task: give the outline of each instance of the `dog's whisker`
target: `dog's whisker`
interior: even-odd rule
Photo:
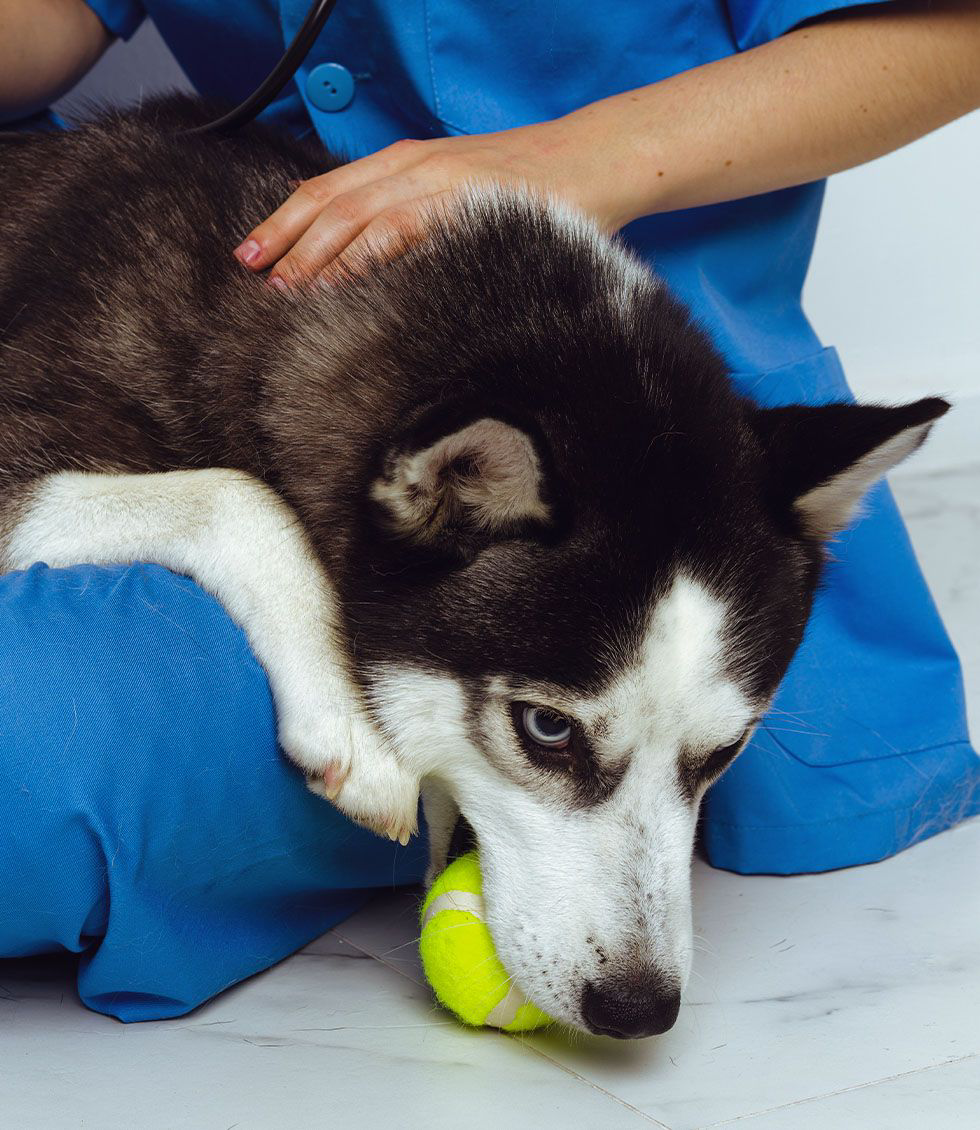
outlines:
[[[421,940],[421,934],[419,936],[400,944],[389,948],[381,952],[378,956],[388,956],[410,946],[417,946]]]
[[[817,731],[813,729],[807,730],[800,730],[796,729],[775,727],[764,724],[762,728],[767,732],[774,733],[785,733],[808,737],[822,737],[827,738],[831,736],[830,734]]]

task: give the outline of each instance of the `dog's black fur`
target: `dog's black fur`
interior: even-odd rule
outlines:
[[[423,242],[338,285],[284,296],[244,270],[230,255],[236,243],[290,194],[290,181],[310,178],[337,163],[316,144],[285,139],[255,125],[230,138],[176,136],[214,111],[186,99],[171,99],[0,152],[0,487],[9,499],[33,480],[62,469],[151,471],[218,466],[241,468],[273,486],[296,510],[339,593],[357,666],[397,659],[476,679],[501,671],[583,689],[602,684],[627,650],[658,590],[682,566],[725,594],[739,610],[730,661],[752,697],[772,691],[800,641],[818,577],[822,548],[792,506],[796,499],[902,429],[942,413],[940,400],[898,409],[847,406],[763,411],[735,392],[713,344],[662,286],[649,279],[624,290],[603,239],[583,235],[526,197],[476,197],[434,223]],[[368,491],[392,457],[486,416],[504,420],[529,434],[543,469],[547,516],[488,530],[460,514],[434,538],[398,535]],[[445,473],[464,477],[473,469],[460,465]]]

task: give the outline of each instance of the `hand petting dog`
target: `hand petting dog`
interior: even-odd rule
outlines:
[[[553,194],[592,216],[610,234],[631,217],[616,214],[607,201],[611,194],[603,191],[600,165],[615,165],[593,147],[582,146],[569,118],[554,122],[489,134],[422,141],[402,140],[366,157],[299,184],[295,192],[236,249],[235,254],[245,266],[258,270],[272,267],[268,283],[283,288],[317,278],[328,280],[353,266],[368,248],[399,246],[422,228],[425,217],[462,185],[483,181],[526,187],[543,195]]]

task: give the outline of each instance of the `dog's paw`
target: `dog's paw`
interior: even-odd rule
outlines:
[[[378,834],[407,846],[411,836],[417,833],[417,816],[419,797],[419,780],[401,765],[390,751],[379,757],[355,757],[346,766],[336,759],[329,764],[323,777],[323,794],[350,818]]]
[[[308,734],[299,735],[294,727],[284,728],[279,741],[284,750],[305,770],[310,790],[326,798],[351,819],[374,832],[405,845],[416,831],[420,784],[419,778],[399,762],[391,746],[367,718],[355,713],[343,719],[332,719],[318,726],[315,742],[311,743]]]

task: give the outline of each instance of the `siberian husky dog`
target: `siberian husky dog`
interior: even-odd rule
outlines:
[[[435,871],[443,865],[461,812],[481,849],[487,916],[502,960],[522,990],[556,1018],[581,1029],[626,1038],[661,1033],[673,1024],[691,963],[690,858],[701,794],[736,757],[769,704],[805,629],[828,538],[848,524],[868,486],[919,445],[948,404],[935,398],[900,407],[839,405],[762,409],[735,392],[715,347],[648,268],[585,219],[529,194],[476,186],[433,217],[423,237],[334,285],[281,293],[239,267],[229,251],[301,181],[337,163],[315,144],[282,138],[256,125],[230,138],[176,136],[213,113],[198,103],[173,99],[0,151],[0,568],[153,561],[196,579],[240,622],[273,687],[282,750],[350,817],[403,842],[414,829],[421,789]]]

